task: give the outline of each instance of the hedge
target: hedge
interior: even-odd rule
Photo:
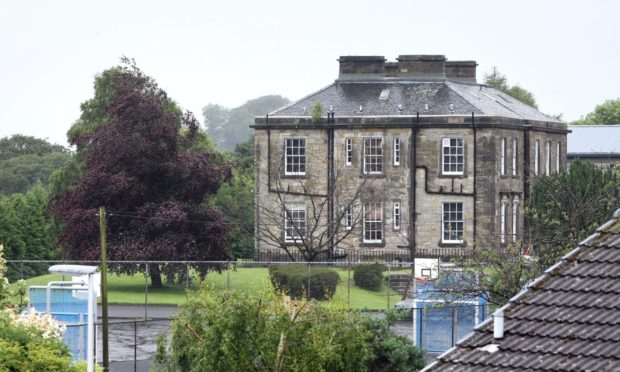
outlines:
[[[299,299],[305,297],[322,300],[331,298],[334,294],[340,278],[337,272],[325,267],[318,267],[314,266],[309,269],[307,265],[294,264],[286,265],[273,266],[269,268],[269,273],[271,282],[276,289],[280,290],[295,299]],[[311,284],[308,292],[308,282]]]
[[[371,290],[377,290],[381,289],[382,284],[384,280],[383,273],[387,268],[384,264],[376,263],[370,264],[361,264],[354,267],[354,274],[353,278],[355,284],[359,287]]]

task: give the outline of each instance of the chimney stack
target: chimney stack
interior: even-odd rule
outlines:
[[[447,80],[452,80],[456,81],[476,83],[476,68],[477,64],[476,61],[446,61],[445,64],[445,72]]]
[[[444,55],[400,55],[397,59],[399,68],[399,76],[407,79],[426,80],[444,80],[446,76],[445,73],[445,65],[446,59]]]
[[[386,60],[384,56],[341,56],[338,60],[340,65],[339,74],[339,80],[366,80],[383,79],[385,75],[385,64]]]

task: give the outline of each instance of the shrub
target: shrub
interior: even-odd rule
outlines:
[[[324,267],[310,267],[310,271],[306,265],[297,265],[283,265],[270,267],[269,272],[270,278],[274,288],[281,291],[295,299],[299,299],[305,297],[321,300],[331,298],[335,292],[340,279],[338,273],[331,269]],[[308,281],[311,287],[308,290]]]
[[[368,357],[368,340],[371,335],[364,325],[364,320],[359,313],[320,306],[311,301],[291,301],[287,297],[268,288],[257,297],[240,291],[228,291],[223,294],[214,292],[211,288],[203,287],[199,292],[191,294],[189,303],[173,322],[171,335],[159,337],[154,370],[177,371],[355,371],[365,370]]]
[[[72,364],[71,354],[56,333],[47,329],[40,329],[36,326],[42,324],[38,321],[32,321],[32,316],[21,317],[15,314],[10,310],[2,310],[0,314],[0,371],[15,371],[19,370],[34,371],[78,371],[78,367]]]
[[[405,372],[421,370],[425,365],[425,360],[423,352],[418,348],[406,337],[398,335],[389,329],[388,325],[393,321],[384,319],[378,319],[368,318],[365,322],[365,326],[369,331],[371,335],[368,341],[370,352],[370,356],[366,363],[367,371],[380,372],[398,371]]]
[[[384,264],[376,263],[370,264],[361,264],[354,267],[354,275],[353,277],[355,285],[359,287],[375,291],[380,289],[384,280],[383,273],[387,268]]]

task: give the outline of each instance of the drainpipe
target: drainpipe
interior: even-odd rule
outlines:
[[[477,131],[474,112],[472,112],[471,116],[473,132],[473,246],[475,251],[476,246],[477,230],[477,209],[476,205],[477,201]]]
[[[334,150],[334,128],[330,125],[327,130],[328,140],[328,158],[327,181],[327,192],[328,214],[328,225],[329,249],[331,257],[335,256],[334,237],[335,233],[334,228],[334,209],[335,189]],[[331,125],[334,121],[332,112],[328,112],[328,118],[327,122]]]

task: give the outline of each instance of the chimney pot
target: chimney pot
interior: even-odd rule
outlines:
[[[494,322],[494,339],[498,340],[503,338],[504,336],[504,315],[502,310],[498,310],[493,314]]]

